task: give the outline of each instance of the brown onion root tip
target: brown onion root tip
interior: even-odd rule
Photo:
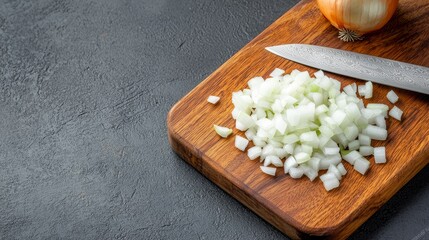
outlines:
[[[363,36],[351,30],[344,28],[343,28],[339,30],[339,33],[338,38],[345,42],[352,42],[360,40],[364,39],[363,38]]]

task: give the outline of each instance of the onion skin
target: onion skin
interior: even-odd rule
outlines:
[[[340,30],[340,38],[345,41],[352,41],[357,40],[364,34],[378,30],[384,26],[390,19],[393,15],[397,7],[399,0],[317,0],[317,3],[321,12],[330,22],[333,26]]]

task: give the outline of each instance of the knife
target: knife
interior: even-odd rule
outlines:
[[[269,51],[277,55],[301,64],[334,73],[359,79],[376,82],[382,84],[422,93],[429,94],[429,68],[422,66],[387,59],[338,49],[305,44],[287,44],[265,48]]]

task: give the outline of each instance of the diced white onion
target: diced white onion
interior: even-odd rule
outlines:
[[[377,163],[384,162],[386,158],[384,149],[375,150],[371,145],[371,139],[378,140],[387,140],[387,128],[385,119],[389,115],[400,120],[403,112],[395,106],[389,111],[389,106],[381,103],[370,103],[365,106],[362,99],[358,99],[357,93],[367,99],[373,96],[373,82],[367,82],[363,85],[358,86],[354,83],[344,87],[341,92],[341,82],[324,75],[323,71],[314,72],[315,78],[311,78],[308,72],[295,70],[288,74],[282,69],[277,68],[270,73],[270,77],[265,80],[261,77],[252,78],[248,83],[249,88],[232,93],[232,102],[234,106],[232,115],[236,122],[236,128],[241,131],[245,131],[246,139],[239,136],[235,137],[235,146],[243,152],[247,147],[250,139],[254,146],[247,150],[248,157],[252,160],[259,158],[262,164],[261,169],[264,173],[274,176],[276,172],[276,167],[283,167],[285,174],[289,174],[293,178],[301,178],[304,174],[312,181],[317,178],[319,170],[328,170],[324,175],[320,176],[326,190],[329,191],[339,186],[339,180],[348,172],[341,161],[344,160],[353,165],[355,170],[364,175],[369,170],[370,162],[363,157],[374,154]],[[215,125],[215,129],[218,134],[226,138],[233,130]],[[387,96],[390,101],[397,101],[397,95],[392,91]]]
[[[232,129],[231,129],[224,127],[216,125],[214,125],[214,129],[217,134],[224,138],[226,138],[232,133]]]
[[[371,138],[368,136],[363,134],[359,134],[358,139],[360,143],[361,146],[370,146],[371,144]]]
[[[257,137],[254,137],[252,141],[253,141],[254,145],[261,147],[263,147],[267,145],[266,141],[263,138],[259,137],[255,136]]]
[[[355,94],[356,97],[357,88],[357,84],[355,83],[353,83],[349,85],[352,87],[352,88]]]
[[[337,179],[337,178],[334,173],[328,173],[328,172],[324,174],[319,177],[323,183],[324,182],[327,181],[331,179]]]
[[[237,129],[241,131],[245,131],[249,128],[243,124],[239,121],[236,121],[236,126],[235,124],[236,129]]]
[[[235,147],[242,151],[245,151],[245,149],[247,146],[249,142],[249,140],[247,140],[247,139],[240,136],[236,135],[235,140]]]
[[[242,124],[246,128],[250,128],[254,126],[255,126],[255,122],[249,115],[244,112],[239,112],[237,117],[236,120]]]
[[[351,85],[348,85],[344,87],[343,90],[347,95],[352,96],[356,96],[356,89],[355,91]]]
[[[368,136],[372,139],[377,140],[386,140],[387,138],[387,130],[376,126],[370,125],[369,125],[363,130],[363,134],[367,135]]]
[[[250,148],[249,148],[247,152],[247,154],[250,160],[254,160],[259,157],[260,157],[260,156],[262,152],[262,151],[261,147],[257,146],[255,146]]]
[[[337,166],[338,171],[343,175],[343,176],[347,174],[347,171],[342,163],[339,163]]]
[[[247,83],[250,89],[252,90],[257,88],[264,82],[264,78],[260,77],[255,77],[248,81],[248,83]],[[253,91],[252,92],[253,94]]]
[[[268,144],[262,148],[262,152],[261,155],[264,159],[266,156],[273,155],[275,154],[275,148],[270,144]]]
[[[284,145],[283,149],[289,154],[293,154],[295,146],[294,144],[287,144],[285,145]]]
[[[362,96],[366,96],[365,95],[366,86],[364,85],[359,85],[358,88],[358,92],[359,96],[364,97]]]
[[[377,126],[382,128],[385,129],[387,128],[386,124],[386,120],[385,120],[384,116],[380,115],[375,118],[375,123]]]
[[[304,175],[305,175],[310,179],[308,180],[313,181],[318,176],[318,172],[312,168],[308,167],[305,167],[304,170]]]
[[[263,172],[269,175],[274,176],[275,176],[276,170],[278,168],[272,167],[260,166],[260,167],[262,171]]]
[[[375,147],[374,149],[374,153],[375,163],[379,164],[382,163],[386,163],[386,158],[385,147]]]
[[[301,178],[304,173],[304,170],[301,168],[297,167],[293,167],[289,169],[289,175],[293,178],[298,179],[296,178]]]
[[[252,141],[256,134],[255,130],[253,129],[248,129],[245,133],[246,138],[250,141]]]
[[[358,152],[355,150],[350,152],[346,155],[342,155],[343,159],[352,165],[354,165],[356,160],[363,157],[362,156],[359,152]]]
[[[370,164],[370,162],[364,158],[359,158],[355,160],[354,165],[354,169],[363,175],[368,171]]]
[[[294,168],[298,166],[298,164],[293,156],[289,156],[291,157],[287,158],[284,164],[284,173],[287,174],[291,168]]]
[[[387,97],[390,102],[394,104],[395,103],[397,102],[399,98],[397,94],[392,90],[388,92]]]
[[[272,71],[274,72],[271,72],[270,76],[273,77],[277,77],[282,75],[286,72],[283,70],[278,68],[274,68],[276,69]]]
[[[239,108],[234,108],[232,112],[232,115],[233,119],[237,119],[238,116],[241,111],[242,110],[237,109]]]
[[[338,187],[339,187],[340,182],[339,181],[337,178],[333,178],[335,179],[330,179],[326,181],[323,181],[323,184],[326,190],[329,191]]]
[[[220,97],[216,96],[209,96],[207,100],[208,102],[212,104],[216,104],[220,99]]]
[[[360,146],[359,151],[359,153],[363,156],[369,156],[373,154],[374,152],[374,148],[370,146]]]
[[[389,111],[389,115],[399,121],[401,121],[401,116],[402,118],[403,111],[396,106],[395,106]]]
[[[324,76],[324,74],[322,70],[320,70],[316,72],[315,71],[314,76],[318,79],[322,79]]]
[[[359,130],[356,125],[352,124],[348,126],[344,129],[344,134],[349,142],[350,141],[351,141],[357,138],[359,133]]]
[[[365,98],[367,99],[372,98],[373,94],[373,85],[371,81],[369,81],[365,83]]]
[[[341,172],[336,168],[336,166],[331,164],[329,167],[327,172],[329,173],[333,173],[339,181],[340,179],[341,181],[342,176]]]
[[[273,165],[277,167],[282,167],[283,165],[283,163],[278,156],[270,155],[265,158],[265,162],[268,162]]]
[[[348,150],[352,151],[353,150],[358,150],[360,146],[360,144],[359,140],[356,140],[349,142],[348,146]]]
[[[314,169],[314,170],[318,172],[320,168],[320,158],[314,157],[312,157],[308,162],[309,166]]]
[[[287,155],[288,157],[288,155],[287,151],[283,148],[279,147],[276,147],[275,150],[275,155],[279,157],[281,159],[285,158]]]

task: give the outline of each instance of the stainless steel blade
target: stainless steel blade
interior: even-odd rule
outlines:
[[[270,47],[267,47],[266,50],[285,58],[301,64],[334,73],[359,79],[376,82],[382,84],[422,93],[429,94],[429,68],[422,66],[396,61],[378,57],[347,51],[325,47],[303,44],[288,44]]]

